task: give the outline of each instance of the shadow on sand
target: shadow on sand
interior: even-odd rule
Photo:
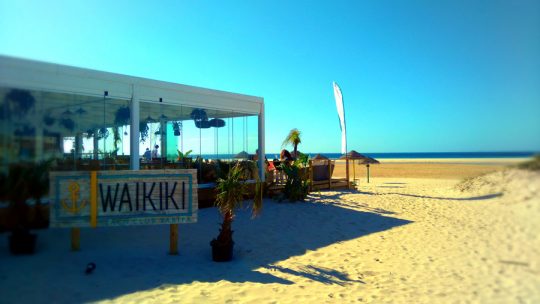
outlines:
[[[426,199],[445,200],[468,201],[474,201],[491,199],[499,197],[503,195],[503,193],[502,192],[491,194],[473,197],[454,198],[450,197],[437,197],[421,195],[402,193],[393,193],[389,192],[387,193],[380,193],[364,192],[361,194],[374,195],[396,195],[410,197],[421,198]]]
[[[248,209],[240,211],[233,225],[235,242],[235,259],[227,263],[216,263],[211,261],[210,240],[217,235],[220,218],[215,208],[199,210],[199,223],[179,225],[179,256],[167,256],[169,232],[169,225],[98,228],[81,228],[81,252],[69,252],[70,229],[50,229],[40,232],[37,252],[35,256],[16,257],[8,255],[7,242],[0,243],[0,285],[9,298],[16,298],[20,303],[41,302],[47,299],[53,302],[84,302],[111,299],[131,293],[174,285],[188,284],[194,282],[217,282],[222,280],[234,283],[242,282],[292,284],[294,283],[278,276],[283,274],[303,277],[326,284],[346,284],[362,282],[334,269],[321,268],[316,265],[298,265],[292,269],[281,267],[278,262],[325,247],[410,223],[406,220],[385,216],[390,213],[380,209],[373,209],[366,212],[351,209],[354,203],[340,199],[343,194],[359,192],[346,190],[335,195],[311,196],[307,203],[277,203],[267,199],[261,216],[251,221]],[[83,273],[88,262],[93,262],[98,266],[90,276]]]
[[[379,188],[404,188],[406,187],[400,186],[376,186]]]
[[[335,194],[331,194],[327,193],[323,196],[320,194],[312,194],[310,195],[312,199],[325,203],[328,203],[334,206],[348,208],[353,208],[358,209],[361,211],[365,211],[382,215],[395,215],[396,213],[392,211],[387,210],[380,208],[374,208],[365,203],[360,202],[346,199],[342,196],[345,194],[349,194],[372,195],[380,195],[375,193],[367,192],[361,192],[357,190],[348,190]]]

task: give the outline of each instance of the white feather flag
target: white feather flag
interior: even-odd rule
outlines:
[[[338,114],[340,122],[340,126],[342,134],[342,140],[341,151],[342,155],[347,153],[346,148],[347,150],[346,139],[346,132],[345,115],[343,99],[341,91],[339,87],[336,82],[333,82],[333,85],[334,93],[337,109]]]

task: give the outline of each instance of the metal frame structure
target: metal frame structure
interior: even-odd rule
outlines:
[[[240,94],[173,83],[113,73],[37,61],[4,56],[0,56],[0,86],[42,91],[75,94],[85,96],[102,97],[106,91],[108,97],[130,100],[132,121],[140,121],[140,102],[160,102],[164,104],[230,111],[241,114],[258,115],[258,142],[260,177],[264,181],[264,139],[264,98]],[[130,169],[139,170],[139,145],[131,144],[131,153]],[[130,125],[131,142],[138,142],[139,126],[136,122]]]

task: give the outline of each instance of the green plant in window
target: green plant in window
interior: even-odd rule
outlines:
[[[192,152],[192,150],[188,150],[188,151],[184,153],[179,150],[177,150],[177,155],[178,153],[177,160],[178,161],[182,161],[189,156]]]
[[[192,158],[188,156],[192,153],[192,150],[185,152],[184,153],[179,150],[177,150],[177,162],[179,162],[182,167],[186,169],[190,169],[192,164]]]
[[[118,126],[114,127],[113,128],[113,142],[114,148],[117,152],[119,149],[118,144],[121,143],[120,131]]]

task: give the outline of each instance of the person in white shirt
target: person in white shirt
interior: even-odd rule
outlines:
[[[158,148],[159,150],[159,145],[156,144],[154,147],[154,149],[152,151],[152,156],[153,160],[154,158],[158,158],[159,157]]]

